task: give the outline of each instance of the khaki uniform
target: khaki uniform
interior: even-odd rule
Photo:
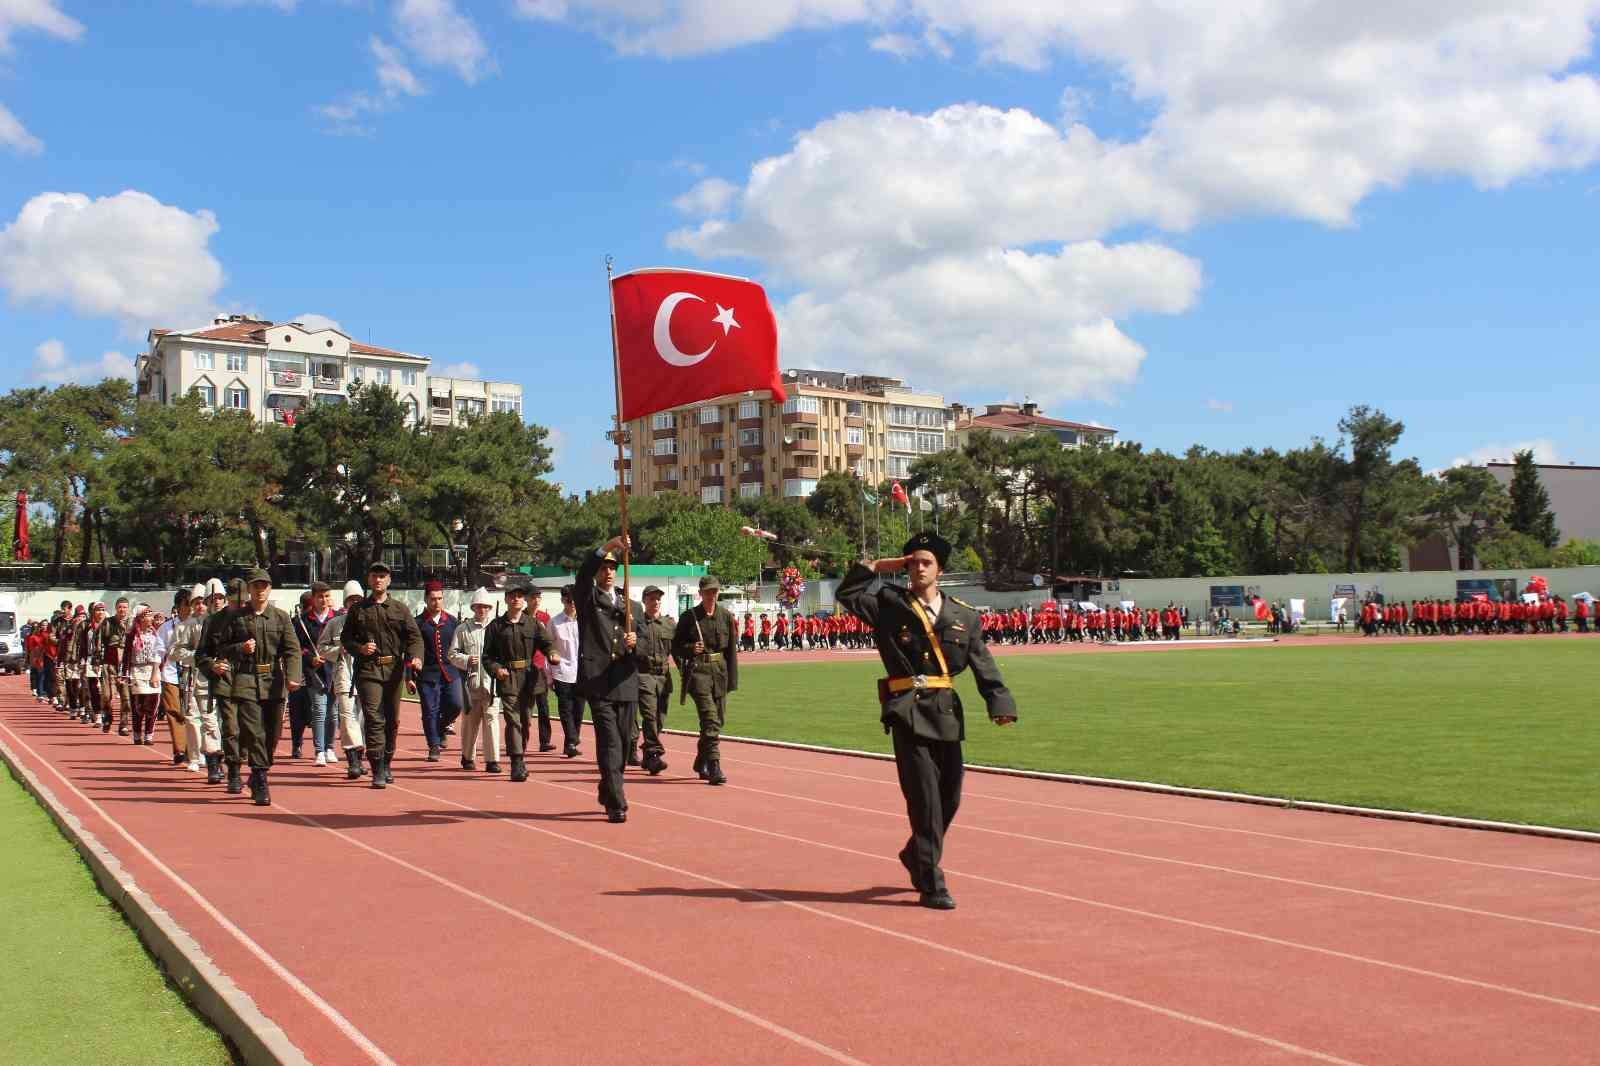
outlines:
[[[414,617],[404,604],[390,597],[379,603],[370,595],[348,612],[341,635],[341,645],[355,662],[355,687],[362,712],[363,730],[369,761],[382,759],[387,767],[395,753],[402,688],[407,662],[423,655],[422,638]],[[363,647],[369,642],[377,646],[372,655],[364,654]]]
[[[282,729],[289,683],[302,681],[301,648],[289,613],[268,603],[259,614],[250,605],[228,612],[216,638],[219,656],[229,663],[232,676],[231,697],[238,724],[240,749],[252,770],[270,769]],[[254,652],[245,651],[245,642],[254,639]]]
[[[674,626],[671,618],[659,615],[653,619],[641,616],[636,625],[637,642],[635,652],[639,674],[639,716],[642,721],[644,765],[648,768],[665,753],[661,738],[673,689],[672,675]]]
[[[555,651],[552,633],[531,613],[526,612],[513,624],[506,615],[489,622],[484,636],[482,658],[485,670],[495,681],[503,718],[506,749],[515,771],[524,757],[531,726],[531,709],[536,695],[543,690],[543,673],[533,665],[534,653],[541,652],[547,657]],[[505,669],[510,677],[498,681],[497,671]],[[463,739],[463,756],[469,752]]]
[[[233,676],[231,664],[221,655],[219,638],[230,616],[240,608],[229,606],[220,611],[208,614],[202,626],[197,659],[202,675],[208,677],[208,691],[213,715],[217,718],[223,760],[232,767],[240,766],[242,759],[238,719],[232,698]]]
[[[737,660],[738,640],[735,620],[729,611],[718,605],[709,617],[698,604],[679,618],[675,631],[672,653],[685,672],[685,689],[695,703],[699,719],[700,734],[697,751],[696,768],[720,761],[720,734],[725,724],[727,695],[737,689]],[[704,652],[696,656],[693,649],[697,642],[703,644]]]

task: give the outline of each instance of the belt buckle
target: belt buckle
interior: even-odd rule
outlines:
[[[928,685],[926,675],[914,675],[911,680],[913,689],[919,691],[927,689]]]

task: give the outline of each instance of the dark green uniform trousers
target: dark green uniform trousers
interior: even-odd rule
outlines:
[[[258,700],[235,696],[233,700],[239,746],[251,769],[267,769],[272,766],[274,753],[281,737],[285,708],[284,700]]]
[[[963,774],[962,747],[960,741],[939,741],[916,736],[910,726],[896,720],[892,727],[892,739],[897,771],[912,831],[904,852],[920,890],[924,892],[942,892],[947,889],[940,865],[945,834],[959,807]]]
[[[231,697],[215,696],[213,701],[219,724],[224,762],[231,764],[239,764],[244,761],[241,746],[239,721],[234,701]]]
[[[366,675],[358,676],[355,688],[362,711],[366,750],[369,760],[380,756],[391,763],[395,755],[403,677],[403,672],[397,669],[390,678]]]
[[[635,703],[592,699],[589,703],[595,736],[596,761],[600,774],[598,801],[605,809],[626,811],[627,805],[624,793],[623,774],[629,723],[637,712]]]
[[[720,761],[720,735],[725,723],[727,687],[727,668],[723,662],[703,662],[692,666],[687,683],[688,693],[695,703],[699,721],[699,736],[697,755],[703,761]]]
[[[645,758],[658,757],[664,754],[664,746],[661,739],[661,733],[664,728],[669,704],[670,676],[641,672],[638,677],[639,693],[639,717],[642,721],[643,733],[643,754]],[[632,747],[631,738],[627,746]]]

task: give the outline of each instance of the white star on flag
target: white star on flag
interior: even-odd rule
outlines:
[[[733,328],[741,328],[739,323],[734,318],[734,308],[725,308],[719,304],[715,304],[719,313],[714,317],[713,322],[723,325],[725,337],[729,334]]]

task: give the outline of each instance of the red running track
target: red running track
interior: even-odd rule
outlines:
[[[920,909],[895,856],[907,830],[890,764],[735,743],[724,746],[729,786],[710,789],[688,772],[692,739],[672,737],[669,772],[654,779],[629,770],[630,822],[613,827],[597,807],[592,763],[536,755],[528,783],[423,761],[412,718],[392,788],[377,792],[331,768],[283,762],[273,774],[274,807],[259,809],[169,765],[162,747],[142,748],[67,720],[0,682],[0,737],[315,1063],[789,1063],[832,1062],[1552,1064],[1600,1062],[1600,846],[974,774],[945,856],[957,912]]]

